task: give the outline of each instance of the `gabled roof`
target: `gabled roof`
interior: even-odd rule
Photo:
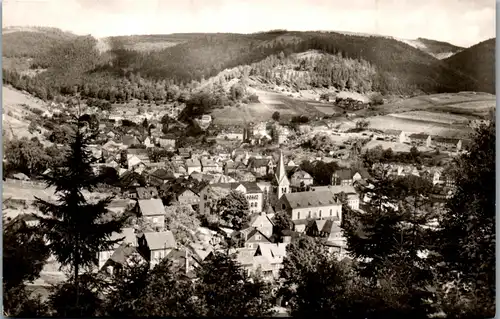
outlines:
[[[329,191],[333,193],[334,194],[339,194],[343,192],[344,193],[349,195],[350,194],[358,194],[353,186],[334,185],[330,185],[328,186],[318,186],[312,187],[313,191]]]
[[[340,227],[332,220],[330,219],[326,219],[322,220],[317,220],[311,221],[311,223],[308,227],[315,226],[318,231],[323,232],[329,234],[337,233],[341,231]]]
[[[109,259],[113,262],[124,266],[128,259],[128,258],[135,254],[140,255],[136,247],[130,245],[126,243],[122,243],[114,252]],[[103,266],[106,267],[109,262],[108,262]]]
[[[259,227],[260,224],[266,225],[273,225],[273,224],[267,215],[258,213],[252,215],[248,224],[249,224],[250,227]]]
[[[144,216],[152,216],[163,215],[165,214],[165,210],[161,199],[150,199],[146,200],[138,200],[138,204],[141,212]]]
[[[150,250],[157,250],[169,248],[176,248],[177,244],[174,236],[171,231],[164,231],[162,232],[148,232],[144,233],[144,237]]]
[[[330,191],[309,191],[307,192],[286,193],[282,196],[288,203],[292,209],[297,208],[320,207],[334,205],[341,205],[336,196]]]

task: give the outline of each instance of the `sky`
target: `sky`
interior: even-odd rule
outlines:
[[[495,0],[489,0],[234,0],[3,0],[3,26],[42,26],[55,27],[78,34],[91,34],[96,37],[141,34],[160,34],[190,32],[221,32],[248,33],[278,29],[298,31],[318,30],[333,31],[345,31],[384,35],[407,39],[415,39],[420,37],[449,42],[456,45],[467,47],[495,36]]]

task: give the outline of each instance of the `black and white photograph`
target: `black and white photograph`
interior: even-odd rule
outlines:
[[[15,318],[170,317],[269,317],[388,319],[404,318],[477,319],[496,317],[496,87],[495,80],[496,2],[490,0],[2,0],[2,226],[2,316]]]

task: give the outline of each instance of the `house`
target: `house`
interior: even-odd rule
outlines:
[[[256,177],[252,172],[243,170],[241,171],[237,171],[229,174],[229,178],[230,177],[235,180],[233,181],[248,182],[256,182]]]
[[[242,192],[245,196],[249,204],[249,209],[251,213],[260,213],[263,208],[263,192],[255,182],[252,183],[248,182],[238,182],[234,183],[227,183],[211,184],[206,186],[201,190],[200,195],[200,206],[199,204],[200,213],[204,214],[206,209],[208,209],[208,203],[219,198],[219,197],[224,196],[233,190]]]
[[[364,183],[368,181],[371,177],[371,176],[365,168],[360,168],[358,169],[354,169],[353,172],[354,173],[352,178],[353,182],[354,183],[359,182]]]
[[[198,172],[201,173],[202,171],[202,169],[200,161],[198,159],[194,159],[190,158],[192,159],[187,159],[186,162],[187,174],[190,175],[194,172]]]
[[[418,145],[424,145],[429,148],[431,145],[432,140],[430,135],[421,133],[417,133],[419,134],[411,134],[409,137],[410,141]]]
[[[193,279],[196,277],[196,270],[201,264],[203,258],[197,254],[195,250],[191,247],[186,247],[182,248],[176,248],[170,251],[165,257],[166,259],[171,261],[173,266],[179,273],[183,274],[186,278]]]
[[[405,132],[401,130],[397,130],[389,129],[390,130],[386,130],[382,133],[382,137],[391,139],[396,138],[396,139],[399,143],[403,143],[406,141],[406,137]]]
[[[291,185],[295,187],[301,187],[302,185],[306,186],[311,185],[313,184],[313,180],[312,176],[308,173],[302,170],[297,170],[296,172],[292,174],[291,179]]]
[[[258,270],[263,275],[264,279],[269,280],[278,279],[280,270],[282,268],[283,260],[286,255],[286,250],[287,244],[283,243],[276,244],[270,243],[259,243],[257,247],[253,248],[243,248],[231,249],[230,252],[236,254],[236,261],[241,265],[248,275],[255,274]],[[211,257],[210,254],[207,259]]]
[[[258,230],[269,239],[272,236],[273,232],[273,224],[271,221],[270,216],[263,212],[259,213],[257,213],[252,215],[248,224],[250,228],[254,228]]]
[[[232,173],[234,173],[240,170],[246,170],[246,165],[245,165],[241,162],[239,162],[229,161],[225,163],[224,168],[224,174],[228,175]]]
[[[252,172],[256,174],[256,176],[261,176],[259,177],[265,176],[272,172],[273,172],[274,164],[273,166],[272,160],[268,159],[258,159],[253,157],[248,160],[248,169]]]
[[[170,134],[168,134],[158,138],[158,142],[160,146],[161,147],[165,148],[169,148],[170,147],[175,148],[176,140],[175,136]]]
[[[128,169],[133,170],[140,167],[142,164],[145,168],[145,165],[141,159],[136,155],[131,154],[127,154],[127,161]]]
[[[126,171],[121,175],[119,183],[121,187],[124,196],[132,198],[135,198],[136,194],[136,188],[138,187],[142,187],[146,186],[146,180],[144,176],[136,172]]]
[[[136,194],[137,192],[136,198],[141,200],[146,199],[158,198],[158,191],[156,187],[150,187],[137,187],[136,190]]]
[[[211,123],[212,121],[212,117],[209,115],[205,114],[204,116],[203,114],[200,120],[202,123],[206,125]]]
[[[346,200],[349,207],[354,210],[359,210],[360,198],[359,194],[356,191],[353,186],[341,185],[331,185],[329,186],[322,186],[312,187],[312,191],[329,191],[337,197],[342,193],[346,195]]]
[[[354,182],[353,178],[354,176],[353,172],[349,169],[340,169],[333,172],[331,182],[332,185],[352,186]]]
[[[177,248],[177,243],[172,232],[170,231],[164,231],[162,232],[145,232],[138,238],[139,250],[143,256],[145,256],[152,269],[157,264],[170,253],[173,249]]]
[[[150,148],[155,146],[154,139],[149,137],[145,137],[147,138],[145,139],[143,144],[147,147],[145,148]]]
[[[183,187],[178,189],[174,192],[177,202],[181,205],[195,205],[199,204],[200,200],[200,196],[195,192],[191,189],[186,187]]]
[[[456,149],[456,151],[460,151],[462,148],[462,142],[460,139],[450,138],[436,136],[432,138],[434,145],[440,147],[450,149]]]
[[[285,193],[278,203],[278,208],[287,212],[295,226],[295,230],[298,232],[304,232],[308,219],[332,219],[336,221],[340,224],[342,217],[342,205],[337,196],[336,196],[330,191],[309,191],[307,192]]]
[[[138,248],[129,244],[124,242],[120,245],[104,263],[100,270],[102,272],[104,272],[110,275],[116,275],[120,274],[124,267],[131,264],[132,262],[141,264],[147,262],[143,256],[140,253]]]
[[[258,229],[254,227],[250,227],[243,229],[233,235],[233,236],[242,241],[241,242],[245,248],[257,248],[257,246],[261,243],[271,243],[270,239]]]
[[[112,256],[115,251],[121,244],[125,244],[133,247],[137,247],[138,245],[136,234],[134,228],[123,228],[120,233],[112,233],[110,240],[113,241],[123,239],[121,242],[115,244],[111,249],[102,251],[98,253],[98,268],[101,269],[109,258]]]
[[[164,229],[165,219],[165,210],[161,199],[149,199],[147,200],[138,200],[136,206],[135,211],[137,215],[143,217],[150,222],[156,227],[160,229]]]
[[[220,165],[212,160],[211,159],[203,158],[201,160],[201,164],[202,172],[205,173],[222,173],[223,171],[222,165]]]
[[[160,168],[148,174],[148,181],[150,185],[160,186],[170,180],[175,179],[175,178],[174,174],[170,171],[165,170],[167,169]]]

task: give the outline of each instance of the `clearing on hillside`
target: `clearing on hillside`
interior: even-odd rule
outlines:
[[[2,123],[6,138],[10,138],[15,137],[20,138],[24,136],[30,138],[37,136],[42,143],[44,141],[43,134],[44,129],[42,129],[42,134],[36,133],[32,134],[28,132],[29,123],[25,118],[27,115],[31,115],[35,114],[29,110],[35,108],[43,111],[47,110],[46,102],[39,99],[28,94],[4,85],[2,88],[3,106]]]

